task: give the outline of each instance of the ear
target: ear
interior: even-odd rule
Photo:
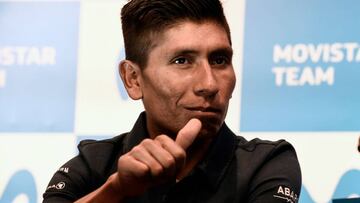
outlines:
[[[141,86],[141,72],[140,67],[136,64],[128,60],[124,60],[120,62],[119,67],[119,73],[125,87],[129,96],[133,99],[136,100],[141,99],[143,96]]]

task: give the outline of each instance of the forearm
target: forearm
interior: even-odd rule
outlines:
[[[101,203],[105,202],[110,203],[122,203],[124,198],[124,196],[118,191],[120,191],[118,185],[118,177],[116,172],[115,174],[111,175],[105,183],[100,187],[94,191],[83,197],[75,202],[76,203]]]

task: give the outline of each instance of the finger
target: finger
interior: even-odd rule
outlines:
[[[163,172],[163,170],[164,170],[162,166],[143,144],[139,144],[141,145],[136,146],[131,150],[130,155],[137,160],[142,163],[146,165],[150,169],[151,175],[152,177],[156,177],[160,176]]]
[[[128,155],[124,155],[120,157],[118,161],[118,166],[119,172],[121,175],[127,179],[131,179],[131,177],[138,178],[143,178],[148,176],[150,172],[150,168],[145,164],[144,163],[139,161],[132,156]]]
[[[117,172],[118,188],[121,188],[121,190],[125,196],[134,196],[139,194],[143,194],[152,184],[152,179],[150,175],[150,171],[149,167],[128,154],[127,154],[120,157],[118,161],[118,170]]]
[[[144,147],[146,148],[153,158],[155,158],[157,162],[161,165],[163,169],[163,173],[158,175],[169,177],[175,176],[176,168],[175,159],[173,156],[167,149],[163,148],[163,147],[160,141],[156,140],[156,137],[155,140],[151,140],[143,142]],[[178,148],[180,148],[179,145]]]
[[[185,163],[186,156],[186,152],[177,144],[176,144],[174,140],[169,137],[165,135],[160,135],[156,137],[154,141],[155,141],[163,148],[169,153],[170,153],[173,158],[175,161],[175,170],[177,171],[183,167]]]
[[[198,119],[193,118],[178,132],[175,143],[176,142],[179,145],[185,150],[191,145],[199,133],[202,125],[200,120]]]

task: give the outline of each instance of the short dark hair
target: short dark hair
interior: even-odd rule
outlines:
[[[170,28],[176,24],[187,20],[200,23],[209,20],[219,24],[224,28],[227,33],[229,40],[231,44],[230,30],[223,11],[223,8],[219,0],[131,0],[121,9],[121,16],[122,26],[125,48],[126,59],[130,60],[138,64],[142,68],[146,67],[149,53],[154,43],[155,38],[162,34],[163,30]]]

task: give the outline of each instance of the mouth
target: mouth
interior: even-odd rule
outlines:
[[[207,107],[201,106],[193,106],[189,107],[184,108],[190,112],[190,117],[197,118],[201,121],[202,125],[202,133],[210,135],[218,131],[222,124],[224,120],[224,110],[220,108],[212,106]]]
[[[214,117],[212,116],[217,116],[221,115],[222,111],[220,108],[213,107],[211,106],[207,107],[199,106],[196,106],[192,107],[186,107],[186,109],[192,112],[196,115],[201,117],[204,116],[209,116]]]

